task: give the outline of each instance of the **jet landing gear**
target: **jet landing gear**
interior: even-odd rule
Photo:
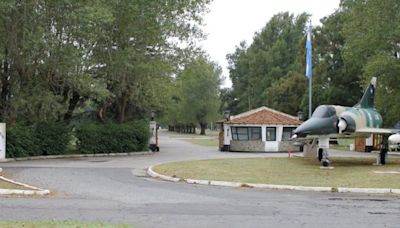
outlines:
[[[330,163],[330,160],[328,158],[328,153],[327,149],[323,148],[319,148],[318,151],[318,159],[321,163],[323,167],[329,167]]]
[[[383,139],[381,146],[380,152],[377,157],[376,163],[372,164],[375,165],[379,165],[377,166],[385,165],[388,158],[388,146],[389,148],[388,140],[386,140],[389,138],[384,136]]]
[[[321,163],[323,167],[329,167],[330,165],[330,161],[328,158],[329,139],[330,138],[320,138],[319,141],[318,158]]]

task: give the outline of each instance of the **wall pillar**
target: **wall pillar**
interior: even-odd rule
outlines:
[[[6,124],[4,123],[0,123],[0,160],[5,159],[6,151]]]
[[[266,142],[266,126],[261,126],[261,138],[263,142]]]

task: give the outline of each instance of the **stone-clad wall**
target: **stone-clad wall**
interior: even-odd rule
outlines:
[[[243,152],[278,152],[276,151],[265,151],[265,142],[259,141],[261,140],[251,141],[241,141],[234,140],[230,141],[230,151]],[[290,149],[293,153],[294,152],[300,151],[300,147],[298,146],[293,145],[293,142],[285,141],[280,141],[279,144],[278,151],[285,152],[286,152]]]
[[[253,152],[260,152],[265,150],[265,142],[259,141],[261,140],[249,141],[241,141],[233,140],[231,141],[230,142],[230,151]]]
[[[279,151],[288,151],[289,149],[293,152],[294,150],[295,152],[300,151],[300,147],[298,146],[296,146],[292,143],[294,142],[288,141],[282,141],[280,142],[279,143]]]

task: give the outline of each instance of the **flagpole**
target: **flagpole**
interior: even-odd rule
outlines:
[[[312,38],[311,34],[312,32],[311,19],[307,28],[307,32],[306,51],[306,77],[308,78],[309,82],[309,118],[311,118],[312,112]]]
[[[309,80],[309,118],[311,118],[312,112],[312,77],[310,77]]]

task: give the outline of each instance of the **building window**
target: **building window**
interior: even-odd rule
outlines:
[[[266,127],[266,141],[276,141],[276,127]]]
[[[283,127],[283,130],[282,141],[286,141],[290,140],[291,136],[292,138],[293,132],[296,128],[297,127],[295,127]]]
[[[232,127],[232,139],[235,140],[249,140],[248,134],[248,130],[247,127]]]
[[[249,127],[250,133],[250,139],[253,140],[261,140],[261,127],[251,127],[250,129]]]
[[[261,140],[261,127],[232,127],[232,139],[235,140],[243,141],[256,140]]]

